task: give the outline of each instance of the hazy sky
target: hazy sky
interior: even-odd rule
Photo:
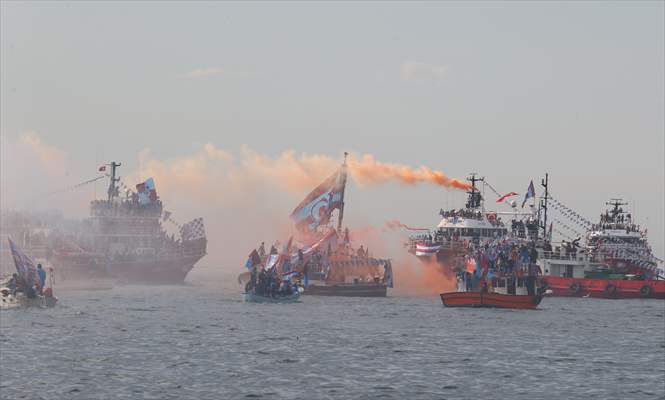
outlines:
[[[139,153],[166,164],[196,158],[207,142],[242,162],[242,145],[268,157],[278,157],[285,149],[340,158],[343,150],[372,154],[380,161],[429,166],[461,179],[473,170],[485,176],[500,191],[524,192],[529,182],[549,171],[554,195],[595,222],[609,197],[621,197],[631,202],[640,223],[646,225],[657,256],[664,257],[665,101],[664,2],[606,2],[570,3],[543,2],[299,3],[19,2],[1,2],[1,61],[2,207],[20,207],[24,199],[96,176],[96,166],[112,159],[122,161],[125,175],[138,170]],[[462,206],[464,195],[432,186],[405,187],[392,184],[363,189],[350,186],[348,223],[381,225],[387,218],[429,227],[437,223],[440,206]],[[200,202],[192,209],[180,204],[183,219],[199,213],[231,230],[242,229],[218,201]],[[269,207],[285,219],[304,191],[274,205],[270,191],[252,202],[255,207]],[[72,207],[70,196],[52,196],[45,205],[84,215],[85,207]],[[208,176],[200,182],[224,190],[224,182],[213,179],[216,172],[198,171]],[[178,206],[173,190],[160,196]],[[201,168],[217,168],[210,162]]]

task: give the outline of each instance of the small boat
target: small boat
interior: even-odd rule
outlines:
[[[244,302],[263,303],[295,303],[300,302],[300,293],[298,292],[288,295],[270,296],[262,295],[250,292],[242,293]]]
[[[537,287],[537,281],[535,277],[521,277],[505,276],[493,279],[491,287],[486,286],[477,291],[467,290],[466,284],[464,280],[458,280],[458,291],[439,294],[445,307],[477,307],[498,308],[521,309],[536,309],[543,297],[543,287]]]
[[[57,298],[53,296],[43,295],[38,295],[33,298],[29,298],[21,292],[13,294],[6,288],[0,288],[0,309],[8,309],[32,307],[43,308],[47,308],[54,307],[57,302]]]
[[[39,273],[45,273],[45,271],[37,268],[33,260],[26,254],[9,238],[8,241],[17,272],[10,278],[0,280],[0,309],[9,309],[25,307],[39,307],[41,308],[54,307],[58,300],[53,294],[53,287],[54,283],[53,270],[50,268],[50,285],[44,289],[40,289],[45,285],[40,285],[40,280]],[[41,269],[41,264],[37,266]]]
[[[451,292],[440,294],[443,304],[447,307],[478,307],[499,308],[522,309],[536,309],[543,297],[542,295],[511,295],[494,293],[476,292]]]
[[[244,266],[249,270],[238,275],[238,284],[245,284],[245,292],[248,293],[252,287],[264,287],[267,277],[278,284],[286,282],[305,289],[300,294],[307,295],[357,297],[386,297],[388,288],[393,288],[393,277],[391,260],[376,258],[362,245],[355,249],[348,228],[342,230],[345,186],[347,178],[346,152],[345,160],[339,169],[307,195],[303,201],[295,208],[290,217],[295,223],[296,232],[281,250],[277,241],[267,253],[264,243],[251,252]],[[333,227],[331,217],[337,209],[337,229]]]

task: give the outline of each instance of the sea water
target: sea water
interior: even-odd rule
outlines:
[[[392,292],[388,298],[340,298],[303,296],[299,304],[242,304],[241,288],[233,278],[206,275],[206,267],[193,272],[184,286],[119,286],[109,290],[56,292],[61,302],[53,309],[12,310],[0,313],[0,398],[5,399],[278,399],[476,399],[481,398],[538,399],[596,398],[601,399],[665,399],[665,302],[656,300],[611,300],[546,297],[536,311],[485,309],[444,308],[437,296],[411,297]]]

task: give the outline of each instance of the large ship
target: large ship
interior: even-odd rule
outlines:
[[[432,230],[424,233],[422,231],[410,236],[409,241],[406,246],[409,252],[422,259],[428,261],[434,258],[444,269],[457,270],[464,268],[465,257],[470,254],[473,248],[504,238],[511,237],[523,239],[535,239],[538,235],[537,213],[531,204],[527,212],[518,211],[515,202],[510,203],[506,201],[512,207],[512,211],[502,212],[485,210],[484,199],[478,184],[485,183],[485,178],[480,178],[475,174],[471,174],[467,179],[469,183],[469,188],[465,205],[463,209],[440,210],[439,214],[441,219],[437,226]],[[501,217],[508,217],[512,220],[508,226]],[[504,203],[505,196],[499,202]]]
[[[136,186],[136,191],[127,189],[121,197],[115,170],[122,164],[113,162],[107,165],[110,169],[110,180],[106,200],[95,200],[90,203],[90,217],[84,221],[78,231],[70,234],[68,239],[60,239],[60,243],[52,251],[52,264],[61,276],[72,279],[77,277],[85,279],[109,277],[122,283],[178,284],[184,282],[186,276],[198,261],[206,255],[207,241],[202,217],[180,225],[176,225],[178,237],[174,234],[169,235],[163,224],[166,220],[171,221],[170,212],[164,210],[162,202],[156,192],[154,181],[150,178]]]
[[[654,256],[648,243],[647,232],[638,225],[631,214],[625,211],[623,207],[629,205],[618,199],[613,199],[605,205],[611,207],[601,214],[598,223],[588,224],[584,242],[580,244],[578,240],[559,243],[543,251],[542,265],[548,287],[555,296],[566,296],[610,298],[656,298],[665,299],[665,279],[658,274],[658,264],[663,262]]]

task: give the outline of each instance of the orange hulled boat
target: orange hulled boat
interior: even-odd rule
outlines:
[[[445,307],[475,307],[521,309],[536,309],[543,298],[544,288],[539,277],[535,275],[514,274],[490,278],[484,278],[476,279],[474,274],[464,272],[458,274],[458,280],[457,291],[439,294]]]

